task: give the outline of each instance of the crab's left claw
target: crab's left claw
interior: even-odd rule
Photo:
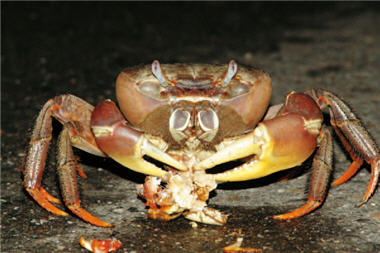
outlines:
[[[216,153],[210,157],[197,164],[196,169],[206,169],[211,168],[219,164],[238,159],[248,157],[252,158],[249,161],[233,169],[215,175],[216,180],[220,182],[235,181],[241,181],[260,178],[279,171],[284,170],[302,164],[313,152],[317,144],[317,139],[322,120],[322,115],[316,103],[309,97],[303,94],[296,93],[288,95],[287,102],[282,111],[282,114],[272,119],[266,120],[259,124],[254,131],[238,138],[231,138],[218,145]],[[306,109],[302,109],[301,104],[305,107],[306,103]]]
[[[113,101],[106,100],[95,107],[91,119],[91,125],[93,133],[94,133],[97,145],[101,148],[103,152],[116,161],[132,170],[145,174],[155,176],[161,177],[167,172],[142,158],[146,155],[180,170],[187,170],[184,164],[181,163],[170,156],[149,141],[149,137],[142,132],[130,127]]]

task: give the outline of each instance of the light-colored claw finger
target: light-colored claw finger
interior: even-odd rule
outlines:
[[[177,169],[182,171],[186,171],[188,170],[186,166],[182,163],[176,160],[169,155],[158,148],[152,144],[149,140],[144,137],[143,142],[141,146],[141,152],[155,159],[173,167]]]
[[[261,151],[261,145],[264,143],[257,138],[261,135],[260,129],[258,127],[254,132],[245,136],[238,138],[232,138],[222,142],[222,143],[217,146],[217,152],[213,155],[197,164],[195,167],[196,170],[201,170],[208,169],[220,164],[234,160],[246,157],[253,154],[259,154]]]

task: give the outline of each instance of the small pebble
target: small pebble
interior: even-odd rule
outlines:
[[[191,228],[197,228],[198,226],[199,225],[195,222],[193,221],[191,223],[190,221],[190,225],[193,227]]]
[[[113,209],[112,212],[120,214],[124,213],[124,209],[122,208],[116,208],[118,209]]]

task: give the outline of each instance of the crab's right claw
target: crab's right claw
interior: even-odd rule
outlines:
[[[94,110],[91,119],[91,126],[98,146],[110,157],[121,164],[133,170],[144,174],[161,177],[167,172],[153,164],[143,159],[143,156],[146,155],[173,167],[179,170],[187,170],[186,166],[181,163],[150,142],[148,137],[143,133],[129,126],[114,102],[107,100],[98,105]]]

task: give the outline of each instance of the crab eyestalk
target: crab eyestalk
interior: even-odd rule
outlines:
[[[222,84],[221,84],[223,88],[227,87],[230,82],[235,75],[236,75],[238,68],[236,61],[232,59],[229,63],[226,75],[223,79]]]
[[[168,86],[169,81],[167,77],[164,74],[161,69],[160,64],[158,60],[154,60],[152,64],[152,72],[155,77],[159,80],[160,84],[164,87]]]

